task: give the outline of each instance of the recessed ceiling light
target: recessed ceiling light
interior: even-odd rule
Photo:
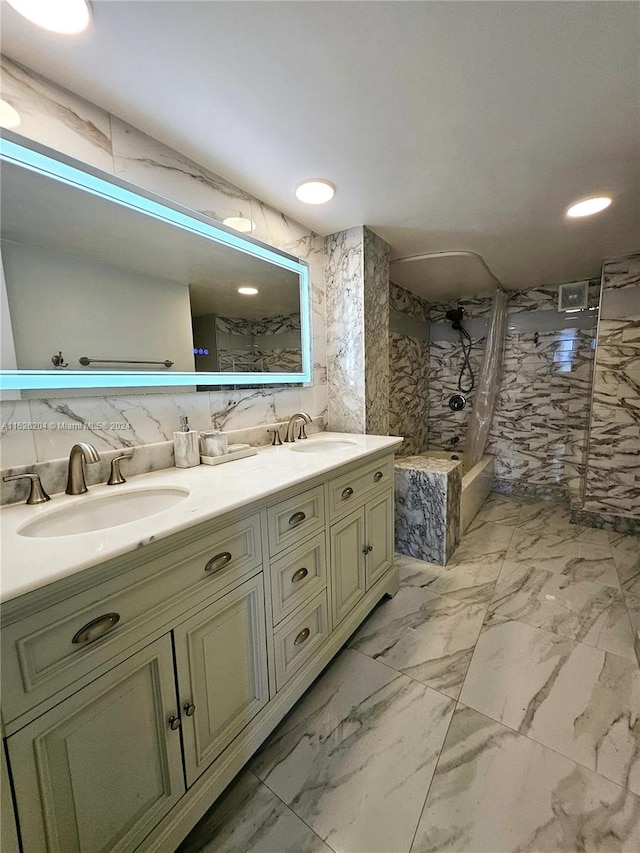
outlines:
[[[228,217],[223,220],[223,224],[241,232],[246,233],[252,232],[254,228],[254,224],[252,220],[244,217]]]
[[[296,197],[301,201],[308,204],[322,204],[327,202],[332,199],[335,193],[335,187],[329,182],[322,179],[313,179],[300,183],[296,188]]]
[[[566,212],[566,216],[573,218],[588,216],[599,212],[605,209],[612,203],[612,198],[605,196],[585,199],[570,206]]]
[[[47,30],[62,34],[78,34],[87,28],[91,16],[87,0],[6,0],[9,4],[20,14],[31,22]]]
[[[6,128],[11,128],[16,127],[22,122],[19,114],[16,109],[4,100],[0,98],[0,126]]]
[[[257,288],[249,286],[242,286],[237,289],[237,292],[243,295],[257,295],[259,292]]]

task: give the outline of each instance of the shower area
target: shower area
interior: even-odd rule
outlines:
[[[460,538],[491,490],[495,474],[494,457],[485,452],[497,395],[506,320],[506,296],[499,287],[480,306],[460,301],[454,305],[426,303],[405,289],[391,283],[390,288],[390,361],[391,367],[390,432],[405,435],[405,443],[396,464],[396,486],[397,504],[396,523],[397,547],[400,552],[431,562],[445,564],[455,549]]]

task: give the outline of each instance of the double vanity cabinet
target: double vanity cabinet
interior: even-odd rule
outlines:
[[[393,569],[393,451],[401,440],[374,436],[348,436],[353,443],[348,450],[294,453],[288,448],[267,448],[254,457],[214,469],[158,472],[136,478],[136,486],[185,483],[189,493],[177,511],[167,510],[147,519],[81,535],[28,540],[19,533],[31,507],[3,509],[11,539],[2,570],[13,553],[31,588],[4,602],[2,626],[2,710],[5,753],[3,808],[6,817],[15,808],[16,830],[23,853],[109,853],[113,851],[173,851],[381,598],[398,590],[397,570]],[[37,555],[52,568],[30,566]]]

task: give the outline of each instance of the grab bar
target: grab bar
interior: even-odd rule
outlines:
[[[171,367],[175,363],[167,359],[163,361],[139,360],[121,359],[105,359],[91,358],[84,356],[79,358],[79,363],[84,366],[86,366],[92,363],[108,363],[131,364],[139,364],[162,365],[167,368]]]

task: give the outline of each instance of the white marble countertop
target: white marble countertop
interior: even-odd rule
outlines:
[[[384,449],[393,450],[401,444],[402,439],[394,437],[332,433],[324,433],[308,441],[337,437],[356,442],[353,446],[317,453],[293,452],[288,445],[258,448],[257,455],[216,466],[201,465],[188,469],[169,468],[133,477],[121,486],[92,486],[88,493],[80,496],[55,495],[47,504],[35,506],[22,504],[3,507],[0,511],[1,554],[2,558],[0,600],[7,601],[192,526],[234,510]],[[172,507],[144,518],[104,529],[72,535],[49,537],[24,536],[18,532],[34,519],[86,501],[120,492],[171,487],[189,489],[189,495]]]

